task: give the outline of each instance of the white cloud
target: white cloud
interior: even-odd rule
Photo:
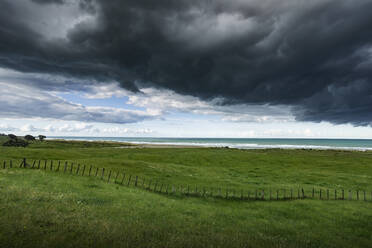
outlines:
[[[107,123],[118,123],[122,124],[127,123],[133,123],[145,120],[157,118],[162,114],[158,111],[151,110],[147,111],[133,110],[129,110],[121,108],[84,106],[80,104],[69,102],[59,97],[46,92],[43,92],[34,88],[21,84],[14,83],[12,84],[0,82],[1,95],[0,102],[0,116],[6,118],[42,118],[61,119],[71,121],[98,122]]]

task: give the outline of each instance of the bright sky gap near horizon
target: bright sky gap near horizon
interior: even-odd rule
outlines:
[[[370,29],[372,22],[372,0],[317,0],[313,1],[237,0],[226,1],[218,0],[123,1],[115,0],[2,0],[0,7],[0,133],[43,134],[50,136],[137,137],[281,138],[341,138],[372,139],[372,33]]]

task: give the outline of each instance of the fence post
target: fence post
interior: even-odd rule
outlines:
[[[305,199],[306,196],[305,195],[304,189],[302,188],[301,187],[302,193],[302,199]]]
[[[143,178],[141,187],[144,188],[145,188],[145,178]],[[168,187],[168,186],[167,185],[167,187]],[[167,191],[167,193],[168,193],[168,192]]]
[[[117,179],[119,175],[119,173],[118,171],[114,180],[114,183],[117,183]]]
[[[102,168],[101,181],[104,177],[105,168]]]
[[[329,189],[327,189],[327,200],[329,200]]]
[[[80,164],[78,164],[76,172],[76,175],[80,174],[79,173],[80,168]]]
[[[82,176],[84,176],[85,170],[86,165],[84,163],[83,167]]]
[[[265,193],[263,189],[262,192],[262,198],[260,199],[265,200]]]
[[[291,187],[290,192],[290,198],[292,201],[293,197],[293,189]]]
[[[3,164],[3,169],[7,168],[6,167],[6,161],[4,161]]]
[[[218,192],[219,197],[222,197],[221,187],[220,189],[219,187]]]
[[[44,166],[44,170],[46,170],[47,164],[47,160],[45,160]]]
[[[37,160],[34,160],[31,168],[33,169],[35,165],[36,161]]]
[[[14,167],[12,165],[12,160],[10,160],[10,168]]]
[[[313,186],[312,193],[312,197],[314,200],[315,194],[315,188]]]
[[[350,189],[348,192],[348,199],[351,200],[352,200],[352,193]]]
[[[51,172],[53,169],[53,161],[51,159],[50,168]]]
[[[125,173],[123,173],[123,177],[121,183],[122,186],[125,179]]]
[[[322,197],[322,189],[320,189],[320,194],[319,192],[320,199],[321,201]]]
[[[66,161],[65,160],[64,169],[64,174],[66,172],[67,168],[67,166],[68,162]]]
[[[110,181],[110,179],[112,171],[110,170],[108,177],[107,183],[111,182]]]
[[[58,161],[58,162],[57,170],[55,171],[59,171],[60,167],[60,161]]]
[[[129,179],[127,185],[128,186],[130,186],[131,177],[132,177],[130,174]]]
[[[168,190],[169,186],[167,183],[166,190],[166,194],[168,194]]]
[[[159,192],[160,191],[161,194],[162,192],[163,184],[162,182]]]
[[[226,187],[226,193],[225,198],[228,199],[228,189]]]
[[[335,189],[335,197],[334,195],[336,201],[337,199],[337,189]]]
[[[357,200],[359,200],[359,190],[357,190]]]
[[[147,188],[149,190],[151,190],[152,179],[151,178]],[[173,184],[172,187],[174,187]]]
[[[342,200],[346,199],[344,197],[344,189],[342,189]]]
[[[92,165],[90,165],[88,177],[89,176],[91,175]]]
[[[26,158],[24,158],[23,163],[23,167],[26,168],[27,167],[27,163]]]
[[[98,173],[98,168],[97,166],[95,173],[95,177],[97,177]]]
[[[366,200],[366,193],[367,192],[363,191],[364,199],[365,202]]]
[[[283,198],[285,201],[286,197],[286,189],[283,190],[283,196],[284,194]]]
[[[40,167],[41,161],[39,159],[38,164],[38,169],[40,169]]]
[[[71,163],[70,171],[70,175],[73,171],[73,167],[74,163]]]
[[[135,181],[135,187],[137,187],[138,180],[138,176],[136,176]]]

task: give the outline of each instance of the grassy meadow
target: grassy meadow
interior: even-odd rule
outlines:
[[[190,197],[175,195],[158,194],[138,188],[122,186],[112,183],[108,184],[98,178],[45,171],[14,168],[0,170],[0,247],[230,247],[372,247],[372,201],[317,200],[313,199],[282,201],[248,201],[230,200],[208,197]],[[242,190],[306,188],[367,190],[369,199],[372,188],[372,152],[296,150],[241,150],[221,148],[141,148],[132,145],[108,142],[48,141],[37,141],[25,148],[6,147],[0,146],[0,161],[13,159],[15,168],[24,156],[28,161],[39,160],[57,160],[89,165],[132,175],[166,184]]]

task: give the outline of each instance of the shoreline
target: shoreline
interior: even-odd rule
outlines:
[[[286,145],[282,144],[278,145],[269,145],[247,144],[208,144],[207,143],[199,144],[191,143],[193,144],[181,143],[173,143],[145,142],[120,141],[110,140],[103,140],[75,139],[49,138],[46,140],[58,140],[84,142],[94,142],[113,143],[117,143],[119,146],[114,148],[179,148],[214,148],[227,149],[250,150],[274,150],[278,149],[283,150],[304,150],[327,151],[325,150],[334,151],[350,151],[367,152],[372,151],[372,148],[366,147],[336,147],[326,146],[304,145]]]

